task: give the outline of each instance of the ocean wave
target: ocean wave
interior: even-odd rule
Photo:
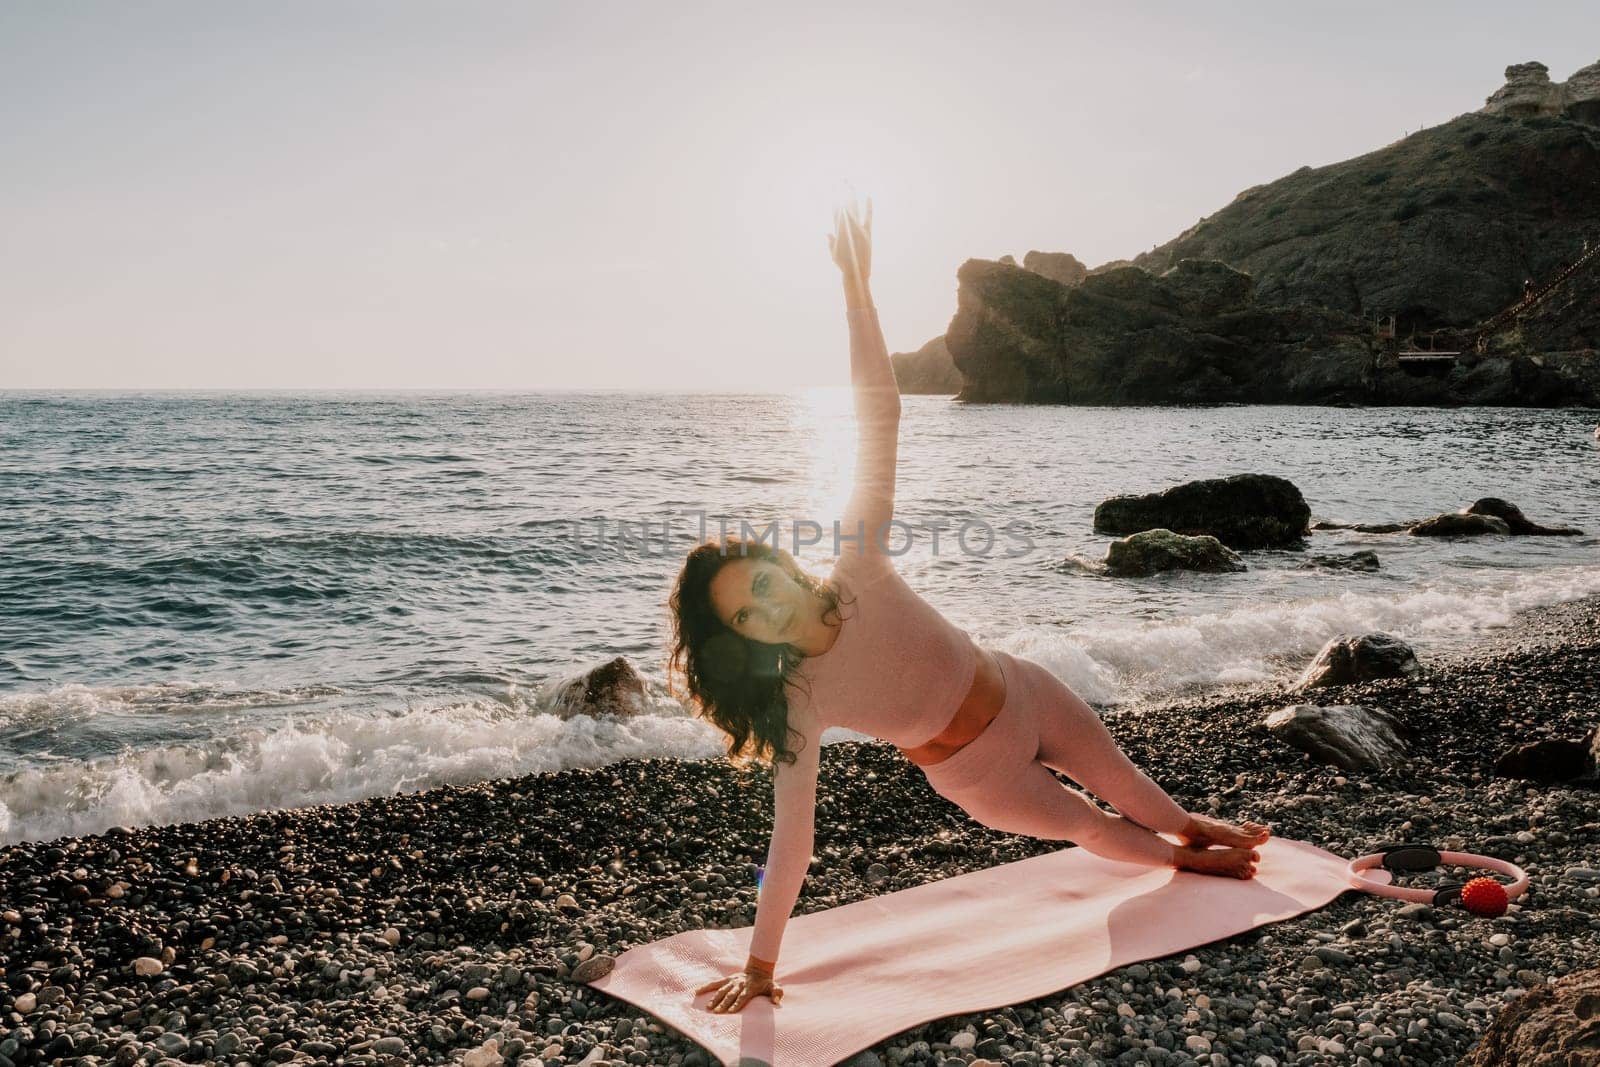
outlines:
[[[435,464],[444,463],[472,463],[477,457],[448,452],[442,453],[401,453],[357,453],[347,457],[353,461],[376,465],[397,465],[407,463]]]
[[[530,521],[522,524],[525,528],[547,528],[550,535],[491,533],[476,535],[376,530],[302,531],[241,539],[218,547],[219,551],[262,554],[270,558],[368,564],[377,561],[406,566],[423,564],[453,567],[503,566],[511,570],[534,572],[552,565],[581,563],[585,553],[578,525],[569,519],[535,525]]]
[[[1530,572],[1480,570],[1394,592],[1346,592],[1336,596],[1255,605],[1227,611],[1145,623],[1104,620],[1062,633],[1059,629],[1025,631],[998,643],[999,648],[1040,661],[1090,703],[1109,706],[1157,699],[1199,689],[1289,679],[1329,640],[1340,634],[1384,630],[1422,647],[1509,624],[1517,612],[1600,593],[1600,566],[1570,566]]]
[[[651,697],[649,714],[627,717],[548,714],[549,686],[518,685],[513,672],[475,671],[450,674],[452,685],[493,691],[390,711],[306,708],[342,692],[329,686],[259,691],[182,682],[114,687],[63,686],[47,692],[0,697],[0,726],[14,737],[65,718],[300,706],[294,714],[231,721],[225,734],[180,742],[152,737],[150,744],[91,759],[50,758],[0,777],[0,843],[101,832],[114,825],[158,824],[365,798],[438,786],[605,764],[625,758],[714,758],[726,752],[722,734],[661,695]],[[1094,705],[1117,708],[1198,689],[1290,679],[1320,646],[1338,633],[1383,630],[1402,636],[1423,651],[1480,630],[1508,625],[1520,610],[1600,594],[1600,566],[1577,566],[1530,573],[1485,572],[1390,593],[1356,592],[1139,624],[1098,623],[1071,631],[1031,629],[997,637],[994,646],[1041,663]],[[835,727],[824,735],[827,743],[867,736]]]
[[[707,724],[683,714],[650,714],[629,718],[576,716],[568,720],[489,702],[474,702],[391,714],[339,714],[322,719],[291,719],[200,743],[157,745],[94,760],[47,764],[0,776],[0,844],[99,833],[113,826],[156,825],[339,802],[576,767],[595,767],[629,757],[711,758],[725,751],[720,735]]]
[[[31,609],[48,615],[65,607],[64,597],[92,595],[100,605],[123,593],[134,596],[123,608],[168,613],[185,611],[192,590],[207,590],[224,599],[254,602],[339,600],[358,595],[374,568],[425,570],[429,577],[497,571],[520,577],[542,577],[549,567],[581,564],[586,549],[570,523],[553,535],[475,536],[373,531],[296,532],[197,544],[182,552],[137,559],[19,559],[0,588],[15,584],[13,599],[27,600]]]
[[[201,683],[177,680],[150,684],[111,686],[64,685],[45,691],[0,695],[0,729],[13,730],[41,721],[57,721],[65,717],[86,718],[108,713],[142,714],[184,712],[207,712],[295,706],[341,694],[345,691],[332,685],[310,685],[285,689],[239,689],[215,683]]]

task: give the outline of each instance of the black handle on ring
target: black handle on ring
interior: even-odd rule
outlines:
[[[1456,903],[1460,901],[1465,883],[1453,882],[1439,884],[1435,889],[1432,903],[1434,907],[1442,907],[1448,904]]]
[[[1385,846],[1378,850],[1384,855],[1380,866],[1392,872],[1400,873],[1432,870],[1440,865],[1442,861],[1439,850],[1433,844],[1417,842],[1409,842]]]

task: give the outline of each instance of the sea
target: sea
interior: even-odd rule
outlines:
[[[847,388],[757,394],[622,392],[0,392],[0,844],[320,804],[643,757],[718,758],[723,738],[668,692],[668,593],[686,551],[723,531],[767,538],[824,575],[839,550],[832,529],[854,477],[855,427]],[[895,561],[911,586],[981,643],[1041,662],[1108,716],[1176,697],[1291,679],[1337,634],[1381,629],[1408,640],[1424,660],[1512,623],[1516,611],[1600,593],[1600,453],[1595,410],[1284,407],[1069,407],[960,404],[947,397],[907,396],[902,404]],[[1538,522],[1584,528],[1584,536],[1444,539],[1340,531],[1314,532],[1305,551],[1247,552],[1247,573],[1114,579],[1097,567],[1111,538],[1092,531],[1094,505],[1109,497],[1243,472],[1280,475],[1301,488],[1316,521],[1402,523],[1501,496]],[[650,707],[642,716],[574,715],[554,699],[562,682],[621,655],[650,683]],[[1352,572],[1317,560],[1373,551],[1380,569]],[[828,743],[864,736],[835,727]]]

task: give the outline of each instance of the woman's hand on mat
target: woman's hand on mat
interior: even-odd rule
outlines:
[[[854,205],[835,210],[835,231],[827,237],[830,253],[843,274],[847,286],[865,286],[869,279],[871,264],[871,240],[872,200],[868,197],[864,221]]]
[[[736,975],[711,981],[696,990],[696,996],[715,990],[715,994],[706,1006],[707,1010],[719,1013],[740,1011],[754,997],[767,994],[778,1007],[784,991],[771,978],[757,973],[742,972]]]

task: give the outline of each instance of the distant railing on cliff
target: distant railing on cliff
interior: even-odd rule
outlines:
[[[1401,340],[1396,315],[1381,316],[1375,323],[1376,365],[1379,369],[1393,369],[1403,366],[1452,366],[1463,352],[1471,350],[1482,356],[1486,351],[1490,337],[1543,303],[1575,275],[1589,265],[1600,262],[1600,241],[1586,239],[1579,257],[1564,267],[1536,290],[1530,284],[1523,298],[1474,327],[1461,330],[1446,328],[1410,334]]]
[[[1521,300],[1498,313],[1478,326],[1471,334],[1475,346],[1480,352],[1485,349],[1490,336],[1538,306],[1580,270],[1600,257],[1600,242],[1585,240],[1583,253],[1560,271],[1544,285],[1525,294]]]

